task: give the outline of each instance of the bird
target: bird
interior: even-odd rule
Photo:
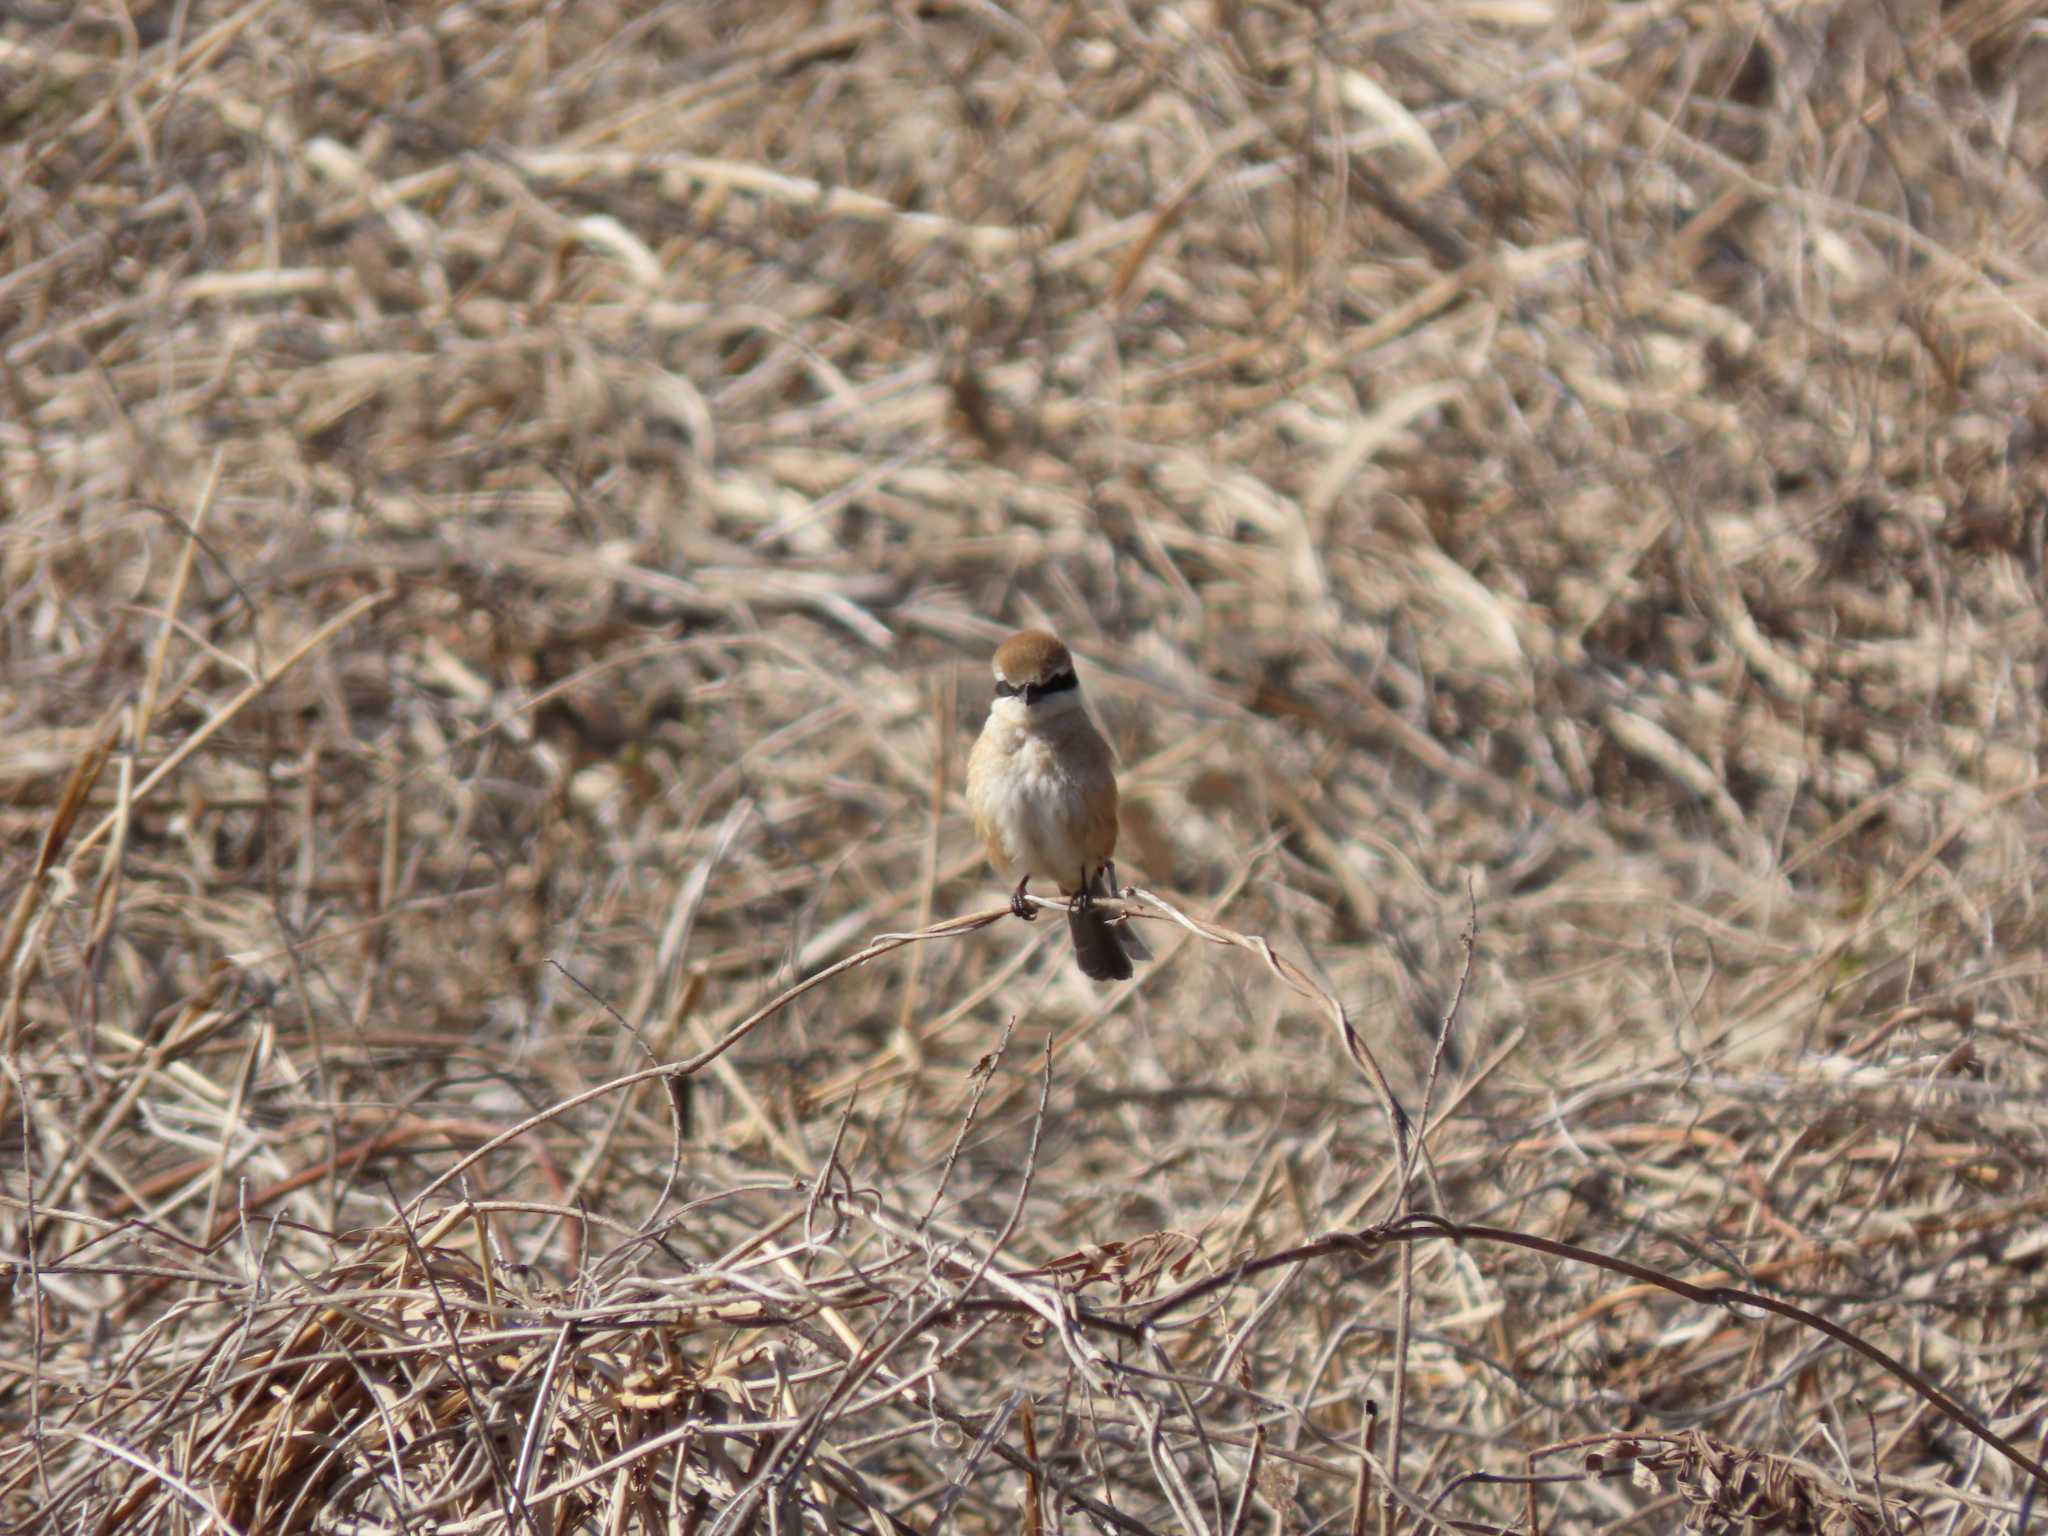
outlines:
[[[1115,924],[1091,905],[1092,897],[1115,895],[1113,856],[1118,832],[1118,794],[1111,748],[1086,711],[1069,649],[1052,633],[1032,628],[1009,636],[993,657],[994,697],[968,766],[966,793],[977,831],[997,872],[1018,879],[1010,907],[1022,919],[1037,916],[1024,895],[1032,878],[1050,879],[1069,898],[1068,924],[1079,969],[1093,981],[1125,980],[1133,976],[1133,961],[1151,958],[1129,923]]]

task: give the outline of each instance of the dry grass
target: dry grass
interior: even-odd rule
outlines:
[[[0,1528],[60,1531],[1105,1531],[2025,1531],[2043,1489],[2022,1465],[2047,1439],[2048,1069],[2042,1002],[2043,525],[2048,525],[2048,34],[2026,0],[981,4],[88,3],[0,5],[0,596]],[[958,797],[994,639],[1027,620],[1062,630],[1125,767],[1124,872],[1192,920],[1145,919],[1159,960],[1126,988],[1089,989],[1048,932],[997,918]],[[1404,1165],[1372,1060],[1422,1135],[1427,1161]]]

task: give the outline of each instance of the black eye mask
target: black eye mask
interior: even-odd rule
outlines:
[[[997,698],[1020,697],[1028,706],[1049,695],[1077,688],[1076,674],[1070,670],[1058,674],[1042,684],[1014,685],[1000,679],[995,682],[994,691]]]

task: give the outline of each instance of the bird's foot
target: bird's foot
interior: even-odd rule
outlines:
[[[1026,899],[1025,894],[1029,875],[1020,881],[1011,897],[1010,909],[1014,916],[1026,921],[1034,921],[1038,912]]]

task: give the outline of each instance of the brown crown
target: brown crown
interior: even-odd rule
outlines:
[[[1040,630],[1025,630],[1010,636],[996,651],[993,664],[994,677],[1019,688],[1028,684],[1043,684],[1057,675],[1072,671],[1072,662],[1067,648],[1051,633]]]

